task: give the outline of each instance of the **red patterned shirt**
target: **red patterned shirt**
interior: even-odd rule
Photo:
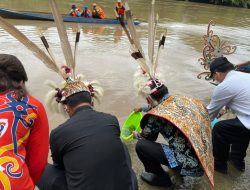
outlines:
[[[0,93],[0,190],[34,190],[34,184],[36,184],[42,173],[47,163],[48,152],[49,132],[48,122],[45,110],[41,103],[30,95],[24,97],[19,101],[17,100],[14,92],[4,93]]]

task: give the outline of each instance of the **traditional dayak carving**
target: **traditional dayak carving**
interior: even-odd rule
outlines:
[[[198,59],[199,63],[203,66],[205,70],[209,70],[211,62],[216,58],[221,57],[222,57],[225,55],[233,54],[236,50],[236,46],[233,46],[229,44],[225,41],[221,41],[218,35],[215,35],[212,29],[211,30],[211,26],[215,26],[214,25],[213,21],[210,21],[208,25],[207,32],[207,34],[203,36],[204,42],[204,46],[202,54],[203,54],[203,57]],[[210,80],[210,73],[209,71],[205,71],[197,75],[197,79],[201,79],[204,74],[205,81],[206,80]]]

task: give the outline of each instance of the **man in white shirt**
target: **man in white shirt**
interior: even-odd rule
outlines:
[[[244,159],[246,155],[246,151],[248,147],[250,138],[250,87],[249,89],[250,81],[250,76],[249,74],[237,71],[234,71],[234,65],[228,61],[226,57],[221,57],[216,59],[210,64],[211,77],[219,83],[214,90],[210,103],[207,107],[211,120],[212,121],[218,114],[221,109],[225,106],[229,108],[236,114],[236,118],[233,119],[223,120],[217,123],[214,127],[212,133],[213,149],[213,153],[215,161],[215,170],[227,174],[227,162],[229,158],[231,162],[238,170],[243,171],[245,170],[245,164]]]

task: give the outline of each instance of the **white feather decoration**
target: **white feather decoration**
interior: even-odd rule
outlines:
[[[94,94],[93,99],[94,97],[94,101],[96,101],[99,105],[103,96],[104,92],[103,88],[101,87],[99,82],[95,80],[94,81],[88,82],[85,81],[86,86],[87,85],[91,85],[93,88]]]
[[[55,105],[54,103],[58,104],[55,99],[55,96],[57,92],[56,90],[51,90],[46,94],[45,101],[46,107],[48,107],[50,111],[55,112],[55,108],[54,105]]]
[[[138,95],[147,96],[150,92],[151,91],[149,86],[147,84],[150,79],[150,77],[147,73],[143,73],[141,69],[139,68],[138,68],[134,75],[134,85],[136,90],[138,94]]]

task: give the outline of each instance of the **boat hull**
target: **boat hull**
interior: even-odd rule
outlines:
[[[8,10],[9,9],[0,8],[0,16],[1,16],[5,18],[20,19],[33,20],[52,21],[54,20],[52,15],[50,14],[44,13],[26,12],[20,12]],[[119,20],[115,19],[102,19],[92,18],[76,17],[68,16],[64,15],[66,16],[62,16],[64,22],[84,23],[88,23],[107,24],[120,24]],[[134,24],[137,25],[141,22],[135,20]]]

